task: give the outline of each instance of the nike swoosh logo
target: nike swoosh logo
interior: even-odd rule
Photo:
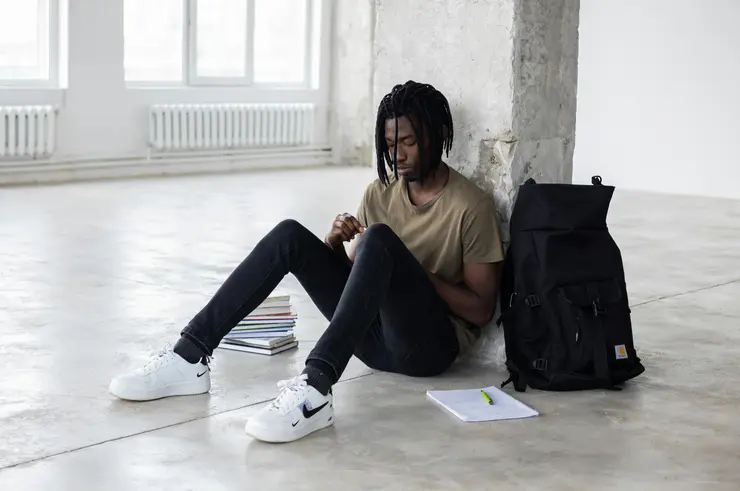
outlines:
[[[203,373],[197,374],[198,379],[199,378],[203,376],[204,374],[208,372],[208,370],[204,371]]]
[[[293,428],[294,427],[300,422],[298,421],[297,421],[293,423],[292,424]]]
[[[304,404],[303,409],[303,414],[306,419],[308,419],[312,417],[322,410],[322,409],[328,405],[328,400],[327,402],[320,406],[311,410],[308,410]]]

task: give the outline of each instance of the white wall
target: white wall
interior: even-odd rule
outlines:
[[[328,92],[328,71],[324,70],[322,87],[318,90],[278,90],[270,91],[231,87],[213,88],[179,88],[157,89],[128,88],[124,81],[123,56],[123,0],[71,0],[69,4],[69,37],[68,90],[42,90],[0,89],[0,104],[30,104],[51,103],[60,106],[56,159],[103,159],[134,158],[146,155],[148,135],[148,107],[154,103],[281,102],[313,102],[326,104]]]
[[[740,0],[582,0],[581,5],[578,102],[574,175],[575,182],[586,182],[593,173],[602,175],[606,183],[626,188],[686,194],[708,195],[740,198],[740,26]]]

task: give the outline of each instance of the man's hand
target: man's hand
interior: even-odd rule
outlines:
[[[364,228],[357,219],[348,213],[344,213],[337,216],[333,222],[331,230],[324,241],[334,249],[339,248],[343,242],[349,242],[358,234],[364,232]]]

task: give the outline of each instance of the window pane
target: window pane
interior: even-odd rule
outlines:
[[[182,0],[124,0],[124,60],[125,76],[127,81],[182,81],[183,67],[184,5]]]
[[[266,83],[303,83],[305,78],[306,26],[307,0],[255,0],[254,70],[254,76],[255,82]]]
[[[198,76],[207,77],[242,77],[246,76],[247,0],[197,0],[197,40],[196,71]]]
[[[0,79],[47,79],[49,75],[48,54],[48,11],[45,0],[0,0]]]

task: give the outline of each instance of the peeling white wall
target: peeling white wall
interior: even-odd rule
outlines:
[[[333,14],[332,61],[330,131],[335,163],[342,165],[370,165],[372,161],[375,110],[372,99],[373,61],[373,44],[375,17],[375,0],[342,0],[334,3]]]
[[[433,85],[448,98],[453,113],[455,137],[449,163],[469,174],[478,167],[480,143],[495,138],[512,130],[512,75],[514,4],[513,0],[497,0],[481,2],[438,0],[394,0],[377,2],[375,41],[374,107],[394,85],[411,79]]]
[[[603,175],[605,183],[627,188],[664,192],[740,198],[740,153],[737,148],[740,126],[740,0],[592,0],[582,2],[577,144],[575,154],[575,181],[584,183],[594,174]]]

